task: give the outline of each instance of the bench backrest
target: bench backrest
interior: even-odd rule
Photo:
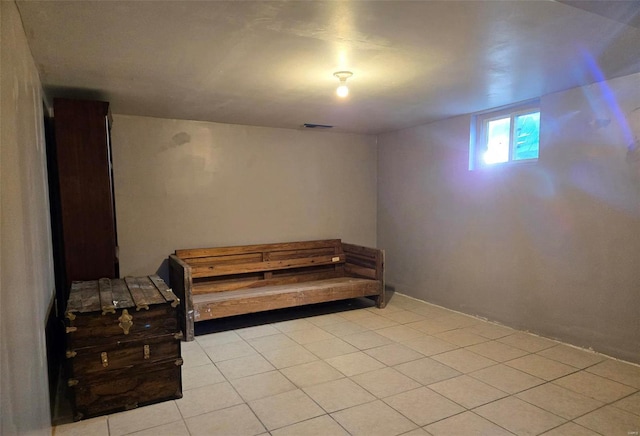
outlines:
[[[339,239],[226,247],[176,250],[175,255],[191,266],[191,276],[194,283],[193,294],[227,291],[231,290],[325,279],[345,276],[345,256],[343,245]]]

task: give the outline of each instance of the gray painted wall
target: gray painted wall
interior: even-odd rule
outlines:
[[[115,116],[114,133],[117,202],[123,274],[144,274],[155,271],[169,252],[182,247],[333,237],[368,245],[376,245],[376,203],[379,247],[386,248],[388,280],[401,291],[423,299],[640,363],[640,267],[640,169],[625,161],[626,141],[620,116],[639,105],[640,74],[597,85],[543,97],[542,157],[538,165],[477,173],[467,172],[469,117],[461,117],[380,136],[376,156],[375,137]],[[1,1],[0,6],[1,34],[0,123],[0,434],[50,434],[50,423],[44,326],[54,287],[42,119],[41,86],[14,2]],[[609,118],[612,124],[599,129],[593,120]],[[607,86],[615,93],[609,98]]]
[[[46,316],[54,294],[54,282],[44,137],[41,86],[37,71],[29,50],[19,14],[14,2],[0,1],[1,50],[0,105],[0,241],[0,434],[50,435],[49,397],[45,337]]]
[[[627,157],[627,148],[632,140],[628,128],[640,105],[640,74],[542,97],[541,102],[541,154],[538,164],[468,172],[470,116],[459,117],[379,136],[378,199],[378,245],[387,251],[387,281],[400,292],[437,304],[635,362],[640,362],[640,168]],[[598,120],[612,120],[600,128]]]
[[[175,249],[332,238],[340,238],[347,242],[376,246],[376,205],[377,151],[375,136],[258,127],[131,116],[115,115],[112,133],[116,202],[121,268],[121,274],[140,275],[158,272],[168,280],[165,260]]]

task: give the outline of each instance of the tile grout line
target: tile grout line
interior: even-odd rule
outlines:
[[[199,346],[211,361],[215,368],[220,372],[224,379],[225,380],[218,383],[211,384],[212,386],[217,384],[226,383],[229,385],[242,401],[242,403],[236,404],[206,412],[186,418],[182,414],[179,407],[177,407],[182,417],[182,419],[190,435],[191,433],[185,419],[187,419],[205,415],[209,413],[216,412],[229,409],[243,404],[247,406],[251,412],[256,418],[260,423],[267,433],[269,433],[267,427],[257,415],[249,403],[249,402],[244,399],[237,390],[231,381],[218,367],[216,363],[212,361],[211,357],[206,352],[202,346],[202,345],[198,343]],[[241,340],[251,346],[243,337]],[[261,356],[261,354],[256,350],[255,350],[257,354]],[[226,359],[229,360],[234,360],[232,359]]]
[[[297,391],[298,390],[301,392],[315,404],[321,410],[335,422],[342,427],[338,422],[333,419],[327,411],[310,396],[304,391],[302,387],[298,386],[295,382],[287,377],[281,370],[287,368],[280,368],[274,367],[275,371],[276,371],[295,386]],[[245,403],[250,409],[254,415],[269,434],[273,431],[303,422],[313,419],[317,418],[318,416],[306,419],[307,420],[300,421],[281,427],[273,429],[269,429],[261,419],[257,415],[257,414],[248,401],[245,401]],[[321,359],[312,352],[306,349],[303,344],[299,344],[296,340],[291,338],[284,332],[283,332],[275,326],[274,326],[280,333],[292,340],[298,345],[302,347],[309,352],[320,359],[320,361],[324,361],[324,359]],[[261,352],[250,343],[247,342],[261,357],[271,363]],[[320,327],[314,325],[315,327],[320,329],[326,332],[326,331]],[[342,373],[344,379],[349,377]],[[337,337],[328,332],[333,337]],[[283,347],[286,348],[292,348],[290,347]],[[268,398],[268,396],[262,398]],[[292,366],[297,366],[296,364]],[[229,381],[230,385],[232,383]],[[241,399],[243,397],[240,395]],[[319,415],[320,416],[324,415]]]
[[[574,367],[576,370],[550,380],[545,380],[545,383],[524,390],[513,394],[505,393],[510,397],[514,397],[518,394],[543,385],[551,383],[554,381],[567,376],[573,374],[583,371],[584,371],[588,368],[596,365],[601,362],[597,362],[592,365],[589,366],[584,368],[576,368]],[[377,399],[372,401],[380,400],[385,404],[389,406],[394,410],[399,413],[411,422],[415,424],[420,428],[421,426],[414,421],[407,417],[401,412],[389,405],[383,400],[385,399],[378,399],[375,395],[365,388],[361,386],[356,382],[356,384],[371,394]],[[501,363],[504,364],[517,359],[531,355],[537,355],[540,351],[544,351],[546,349],[541,349],[543,350],[539,350],[536,352],[532,352],[528,350],[522,350],[528,353],[524,356],[519,357],[502,362],[496,362],[496,365]],[[546,409],[541,409],[565,421],[562,425],[563,425],[567,422],[571,422],[574,420],[569,420],[566,418],[560,416],[550,411],[544,410]],[[451,401],[455,404],[457,404],[465,410],[463,411],[458,413],[458,414],[466,412],[467,411],[474,413],[476,413],[472,411],[475,409],[468,409],[465,407],[455,402],[445,396],[444,398],[446,398],[450,401]],[[456,350],[465,349],[467,348],[450,342],[445,339],[441,338],[438,339],[444,340],[447,342],[448,342],[457,347]],[[585,415],[592,412],[600,409],[601,408],[607,406],[605,405],[613,404],[613,402],[609,403],[607,403],[600,407],[589,412],[585,413]],[[323,408],[318,404],[311,397],[311,400],[330,416],[330,413]],[[359,349],[358,353],[359,352],[362,352],[366,354],[366,351],[372,348],[378,348],[379,347],[371,347],[371,348],[365,349]],[[400,341],[390,338],[389,338],[394,343],[404,345]],[[519,399],[527,403],[528,404],[532,405],[534,407],[539,407],[522,399],[518,397],[515,398]],[[427,333],[421,332],[423,335],[428,336],[437,337]],[[384,362],[379,362],[382,364],[387,368],[392,368],[392,366],[387,366],[389,365],[384,364]],[[421,387],[426,387],[432,392],[436,392],[426,386],[421,384]],[[380,329],[368,329],[368,331],[372,331],[374,332]],[[350,376],[346,376],[346,374],[342,374],[348,379],[352,379],[351,378]],[[460,330],[460,328],[456,328],[449,330],[450,331],[456,330]],[[484,343],[492,341],[496,341],[494,340],[488,340],[481,343]],[[256,349],[256,350],[264,359],[264,356]],[[557,361],[557,362],[562,364],[567,365],[566,363]],[[287,332],[281,332],[285,334],[285,336],[289,337],[290,336],[285,333]],[[444,352],[442,353],[438,353],[434,354],[434,356],[436,355],[446,353]],[[468,351],[474,353],[472,354],[477,354],[470,350],[466,350]],[[518,368],[514,368],[510,366],[512,368],[516,370],[520,370]],[[492,402],[489,402],[482,405],[490,404]],[[486,356],[482,356],[480,355],[478,356],[486,358]],[[280,372],[280,368],[277,368],[278,372]],[[371,372],[376,370],[371,370],[373,371],[368,371],[366,372]],[[344,408],[346,409],[342,409],[340,410],[345,410],[349,408]],[[263,425],[264,427],[264,425],[265,424],[260,421]],[[339,337],[338,337],[338,339],[343,339]],[[466,372],[462,374],[466,375]],[[577,417],[573,419],[576,419],[580,417]],[[476,344],[471,344],[473,345],[468,345],[471,346]],[[430,356],[424,356],[427,357],[432,357]],[[633,393],[629,395],[629,396],[634,394]],[[377,362],[378,360],[374,358]],[[494,360],[492,359],[488,358],[490,359],[488,360]],[[549,359],[555,361],[554,359]],[[410,389],[409,391],[405,391],[407,392],[411,391]],[[614,402],[619,400],[619,399],[614,401]],[[452,351],[456,351],[454,350],[449,350]],[[492,366],[496,366],[494,365],[489,365]],[[367,403],[362,403],[365,404],[369,404]],[[458,415],[454,414],[453,416]],[[438,422],[439,420],[438,421],[434,421],[434,422]],[[545,356],[541,356],[539,357],[543,357]],[[326,359],[322,359],[323,361]],[[569,365],[567,366],[571,366],[573,365]],[[285,378],[284,374],[282,374]],[[454,378],[456,377],[452,377],[450,378]],[[302,390],[302,389],[298,387],[298,388]],[[415,389],[419,389],[421,388],[417,388]],[[306,393],[304,394],[308,396]],[[373,359],[373,356],[369,356],[372,357]],[[449,365],[444,364],[447,366]],[[338,336],[333,336],[336,337]],[[298,344],[301,345],[303,344]],[[507,345],[509,344],[504,344]],[[528,374],[531,375],[533,374]],[[507,397],[502,397],[505,398]],[[482,406],[477,406],[480,407]],[[447,418],[442,418],[445,419]],[[295,424],[290,424],[293,425]]]
[[[623,397],[607,402],[602,401],[573,390],[553,383],[555,381],[568,376],[574,374],[584,371],[584,369],[578,369],[578,370],[551,380],[547,380],[543,383],[509,395],[500,399],[498,399],[472,409],[468,409],[471,411],[483,406],[500,400],[505,398],[512,397],[527,403],[544,411],[552,414],[566,421],[565,422],[553,428],[557,428],[569,422],[573,423],[596,433],[600,433],[593,429],[584,426],[575,422],[575,420],[602,409],[610,406],[623,411],[612,404],[640,392],[640,389]],[[543,386],[548,384],[552,384],[576,394],[583,396],[586,398],[595,400],[604,404],[570,419],[561,416],[549,410],[532,403],[523,398],[518,397],[517,395]],[[607,380],[614,381],[607,378]]]
[[[432,317],[426,316],[409,308],[398,306],[399,310],[406,310],[424,318],[423,320],[413,321],[406,323],[402,323],[386,317],[380,314],[373,314],[373,316],[380,316],[398,324],[393,326],[368,328],[362,326],[365,331],[347,334],[346,336],[369,332],[380,334],[379,330],[396,327],[406,327],[420,333],[416,338],[429,337],[444,341],[456,347],[452,350],[444,351],[428,355],[412,348],[401,341],[382,335],[391,341],[391,343],[367,348],[359,348],[351,353],[341,354],[339,356],[358,353],[361,353],[373,359],[383,365],[383,368],[370,370],[349,376],[331,365],[325,359],[308,349],[306,345],[321,341],[316,341],[305,344],[300,343],[291,337],[288,333],[306,330],[304,329],[293,330],[290,332],[282,331],[273,323],[264,324],[273,326],[277,331],[271,335],[259,336],[263,337],[281,334],[316,357],[319,361],[331,366],[335,369],[343,376],[338,380],[346,379],[354,383],[360,388],[372,395],[374,400],[360,404],[364,405],[379,401],[386,405],[412,423],[417,425],[419,429],[464,413],[468,412],[487,420],[475,412],[479,408],[507,398],[511,398],[522,401],[527,404],[559,418],[564,422],[544,431],[546,432],[570,423],[580,426],[582,428],[588,428],[574,421],[590,414],[608,407],[635,416],[639,415],[614,405],[614,404],[622,400],[632,397],[640,392],[639,388],[597,373],[589,371],[591,369],[608,361],[616,361],[634,366],[640,366],[640,365],[611,357],[591,350],[578,347],[552,339],[546,338],[530,332],[515,330],[506,335],[494,338],[488,338],[473,332],[468,332],[484,339],[482,342],[474,343],[464,346],[455,343],[435,335],[450,332],[463,332],[467,329],[474,327],[470,325],[454,327],[449,329],[431,333],[416,329],[407,325],[416,322],[436,320],[451,314],[442,314]],[[425,385],[418,380],[401,372],[400,373],[419,384],[419,387],[393,394],[383,398],[379,398],[375,395],[370,390],[356,382],[353,378],[361,374],[366,374],[388,368],[398,371],[396,367],[405,363],[425,359],[429,359],[454,370],[460,374]],[[447,417],[432,422],[423,426],[421,426],[394,407],[386,403],[385,399],[393,396],[423,388],[423,387],[436,394],[457,405],[463,409],[463,410]],[[518,397],[518,395],[550,384],[561,388],[578,395],[601,402],[602,404],[594,409],[577,416],[570,419],[562,417],[551,411],[530,402],[525,399]],[[449,380],[462,376],[468,376],[499,391],[507,395],[505,396],[471,408],[467,408],[450,398],[430,388],[430,386],[441,381]],[[580,373],[587,374],[598,377],[610,382],[619,384],[632,389],[633,391],[619,398],[606,401],[602,401],[569,388],[554,383],[563,378],[571,376]],[[501,389],[487,383],[472,374],[487,368],[495,367],[501,364],[516,371],[543,380],[541,384],[529,387],[513,393],[505,392]],[[351,406],[340,409],[330,413],[305,392],[303,388],[295,383],[284,374],[282,370],[297,365],[292,365],[282,368],[274,367],[273,370],[290,382],[319,408],[324,414],[313,417],[271,430],[267,429],[266,425],[262,422],[248,402],[240,394],[229,378],[223,373],[219,369],[217,364],[198,341],[193,341],[198,343],[198,350],[205,354],[207,362],[201,365],[196,365],[195,367],[212,364],[221,374],[224,380],[218,383],[226,383],[230,385],[233,391],[241,401],[241,403],[232,405],[200,414],[194,416],[200,416],[209,413],[224,410],[244,404],[249,408],[258,421],[268,433],[317,418],[323,416],[327,416],[349,433],[342,425],[333,418],[332,413],[337,413],[360,405]],[[571,372],[548,379],[540,377],[510,365],[508,363],[530,356],[537,356],[573,368]],[[471,372],[467,372],[459,371],[445,363],[433,358],[442,354],[464,350],[495,363]],[[567,346],[584,353],[588,353],[603,357],[603,360],[595,362],[583,367],[577,367],[558,358],[550,357],[539,354],[545,351],[558,346]],[[368,354],[368,351],[388,345],[396,344],[407,348],[423,356],[393,365],[388,365],[373,356]],[[496,361],[491,357],[485,356],[468,349],[475,345],[486,344],[494,342],[515,348],[526,353],[525,355],[516,357],[502,361]],[[528,350],[500,341],[503,339],[516,334],[522,334],[538,338],[555,343],[548,347],[533,351]],[[510,328],[490,321],[466,314],[418,300],[415,300],[423,304],[430,305],[443,310],[475,319],[482,323],[502,328]],[[273,365],[248,339],[238,335],[242,342],[246,343],[252,349],[263,359]],[[332,337],[326,340],[338,339],[344,342],[344,336],[339,336],[329,331],[325,330],[324,326],[318,326],[311,322],[312,327],[318,328]],[[179,415],[188,433],[191,434],[191,432],[186,424],[186,420],[176,402],[180,400],[173,400],[174,404],[178,409]],[[106,421],[108,434],[112,436],[111,419],[112,415],[107,415]],[[333,325],[348,322],[355,323],[351,319],[344,318],[340,321],[329,325]],[[156,428],[167,424],[163,424],[142,429],[144,430]],[[360,310],[368,310],[371,308],[355,308],[353,312]],[[501,428],[505,428],[500,425],[490,420],[488,421]],[[293,344],[289,347],[275,348],[274,350],[284,349],[293,347]],[[283,322],[299,320],[307,317],[283,321]],[[247,375],[237,379],[239,380],[244,378],[251,377],[251,375]],[[236,358],[232,358],[219,361],[222,362],[232,360]],[[238,328],[224,331],[231,331],[235,332]],[[415,338],[409,338],[404,341],[409,341]],[[327,382],[321,382],[313,385],[321,384]],[[271,395],[269,395],[261,398],[267,398]],[[405,296],[410,299],[414,298]],[[614,375],[618,375],[617,371]],[[240,356],[239,358],[247,356]],[[172,422],[178,422],[178,420]]]
[[[557,345],[562,345],[570,347],[574,349],[599,356],[626,364],[628,364],[640,368],[640,363],[636,363],[617,358],[591,349],[581,347],[555,339],[546,337],[526,330],[520,330],[479,316],[467,314],[456,310],[437,305],[437,304],[418,299],[402,293],[394,291],[394,293],[422,304],[425,304],[449,311],[496,326],[513,330],[512,334],[517,333],[522,333],[553,342]],[[534,354],[544,350],[547,348],[534,352]]]

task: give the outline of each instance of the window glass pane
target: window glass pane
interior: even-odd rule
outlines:
[[[511,118],[507,117],[502,119],[488,121],[486,125],[487,129],[487,150],[483,156],[485,163],[490,164],[506,162],[509,160],[509,143]]]
[[[537,159],[539,155],[539,136],[540,116],[539,112],[526,114],[515,116],[515,133],[513,158],[514,160]]]

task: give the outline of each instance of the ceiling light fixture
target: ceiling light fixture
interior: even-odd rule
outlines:
[[[340,82],[336,92],[338,96],[343,98],[349,95],[349,90],[346,84],[346,80],[354,74],[349,71],[339,71],[334,73],[334,76],[338,78]]]

